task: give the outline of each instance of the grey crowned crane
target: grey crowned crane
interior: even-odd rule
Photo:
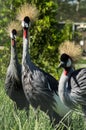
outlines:
[[[60,63],[59,67],[62,67],[64,69],[59,82],[59,86],[58,89],[59,95],[63,103],[69,107],[73,109],[77,108],[78,109],[80,107],[84,113],[86,118],[86,68],[82,68],[75,70],[73,70],[72,63],[73,62],[71,57],[68,55],[64,53],[63,53],[60,58]],[[76,107],[79,106],[78,108]]]
[[[21,79],[21,66],[18,61],[16,50],[16,36],[17,32],[16,30],[12,28],[12,30],[9,26],[10,30],[11,44],[11,57],[9,65],[7,69],[6,77],[5,82],[5,87],[6,93],[14,103],[14,107],[19,109],[21,110],[23,109],[28,110],[26,112],[30,111],[29,110],[29,103],[26,98],[23,90]],[[12,22],[11,25],[11,27],[15,26],[15,24],[14,26],[15,22]]]
[[[23,46],[22,63],[22,82],[24,91],[28,101],[29,101],[32,106],[36,109],[39,107],[40,107],[40,109],[49,115],[51,122],[54,121],[54,124],[58,123],[67,112],[69,112],[70,109],[63,104],[60,99],[58,95],[59,94],[56,94],[58,90],[57,91],[58,86],[58,82],[54,77],[40,69],[39,67],[35,66],[35,64],[31,61],[29,51],[28,53],[28,48],[30,36],[30,26],[32,22],[36,20],[38,15],[38,11],[35,6],[28,4],[30,5],[26,4],[20,7],[19,10],[17,17],[22,23],[23,31]]]
[[[29,52],[28,51],[28,42],[29,44],[28,36],[30,37],[29,31],[30,27],[30,18],[27,16],[25,16],[23,22],[22,20],[23,34],[23,47],[22,64],[22,82],[24,91],[27,98],[31,105],[32,105],[36,110],[39,106],[41,110],[48,114],[52,122],[53,118],[55,121],[55,123],[58,123],[61,118],[69,111],[69,108],[67,107],[61,102],[59,97],[58,94],[56,94],[58,90],[57,91],[58,86],[58,82],[54,77],[49,74],[45,72],[39,68],[31,61]]]

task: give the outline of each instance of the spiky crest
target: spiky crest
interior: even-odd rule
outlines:
[[[26,3],[23,5],[21,5],[17,12],[17,19],[20,21],[24,20],[24,19],[26,16],[30,18],[31,22],[35,21],[38,17],[39,13],[39,12],[35,5],[30,4]]]
[[[70,56],[73,60],[75,62],[79,60],[81,56],[82,53],[80,45],[78,45],[74,43],[69,41],[66,41],[60,45],[59,50],[61,56],[64,52],[65,53]]]
[[[14,30],[18,31],[21,30],[21,27],[19,22],[15,21],[11,21],[8,25],[6,29],[6,31],[9,37],[13,30]]]

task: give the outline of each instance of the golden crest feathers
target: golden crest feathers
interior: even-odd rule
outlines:
[[[22,30],[21,29],[21,27],[19,22],[15,21],[11,21],[8,25],[6,29],[6,31],[8,34],[9,35],[14,28],[16,31]]]
[[[82,53],[80,45],[74,44],[75,43],[68,41],[66,41],[60,45],[59,49],[60,55],[64,53],[68,54],[73,60],[74,61],[76,62],[77,61],[80,59]]]
[[[28,16],[30,19],[32,23],[34,21],[38,18],[39,12],[35,5],[33,5],[25,3],[24,5],[21,5],[17,12],[17,19],[21,21],[23,20],[25,16]]]

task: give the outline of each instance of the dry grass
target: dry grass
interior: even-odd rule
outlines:
[[[20,23],[16,21],[13,21],[9,23],[6,29],[7,34],[10,35],[11,31],[14,29],[17,31],[21,30],[21,28]]]
[[[66,53],[67,54],[72,58],[75,63],[77,61],[80,60],[82,52],[81,49],[80,45],[77,45],[72,42],[68,41],[66,41],[60,45],[59,50],[60,54]]]
[[[22,6],[18,9],[17,14],[17,19],[21,21],[23,20],[25,16],[28,16],[30,18],[31,22],[35,21],[38,17],[39,13],[38,8],[37,10],[36,6],[29,4],[25,3],[24,5],[20,5]]]

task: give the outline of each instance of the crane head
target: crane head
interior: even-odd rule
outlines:
[[[14,41],[16,39],[17,31],[14,29],[13,29],[10,34],[10,36]]]
[[[31,21],[30,23],[30,19],[27,15],[22,22],[22,26],[23,28],[28,29],[30,27]]]
[[[72,66],[72,58],[68,55],[65,53],[63,53],[60,58],[60,63],[58,67],[67,68],[73,67]]]

